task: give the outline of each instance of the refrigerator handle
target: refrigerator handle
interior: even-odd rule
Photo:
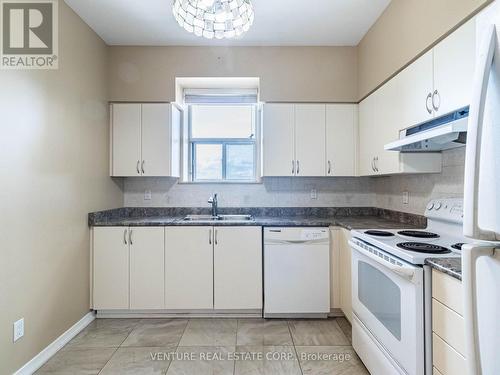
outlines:
[[[464,306],[465,337],[467,365],[468,369],[467,374],[472,375],[482,375],[480,356],[478,330],[478,316],[477,307],[476,284],[476,264],[478,259],[484,256],[489,256],[494,255],[495,249],[491,247],[479,247],[473,244],[463,245],[462,252],[462,274]]]
[[[485,33],[486,37],[480,47],[481,49],[476,67],[476,73],[472,95],[468,127],[465,169],[464,204],[464,235],[473,238],[480,238],[480,229],[478,223],[479,174],[484,114],[488,83],[497,41],[495,24],[491,24]]]

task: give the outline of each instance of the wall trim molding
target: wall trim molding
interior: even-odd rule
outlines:
[[[91,311],[85,315],[77,322],[45,348],[28,362],[13,374],[16,375],[31,375],[40,368],[72,339],[92,322],[96,318],[95,313]]]

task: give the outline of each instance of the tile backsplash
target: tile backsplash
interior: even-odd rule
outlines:
[[[214,193],[218,193],[220,207],[376,207],[418,214],[423,214],[427,203],[430,199],[444,197],[463,197],[463,188],[465,147],[443,152],[443,171],[439,174],[412,175],[380,177],[342,178],[264,178],[262,184],[194,184],[178,183],[176,179],[166,178],[125,178],[124,183],[124,205],[128,207],[208,207],[207,199]],[[403,204],[403,195],[405,191],[409,192],[409,204]],[[151,200],[145,200],[145,191],[151,191]],[[311,198],[311,190],[316,190],[317,199]]]

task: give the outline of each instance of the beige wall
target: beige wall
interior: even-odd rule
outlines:
[[[0,140],[0,168],[2,172],[0,195],[0,374],[10,374],[23,365],[87,313],[89,309],[89,233],[87,225],[87,213],[94,210],[120,206],[123,198],[121,190],[108,176],[107,65],[107,47],[61,0],[59,9],[60,19],[60,69],[56,71],[0,71],[0,106],[2,133]],[[25,336],[16,343],[12,342],[13,321],[25,317]]]
[[[229,48],[219,47],[124,47],[116,46],[110,48],[110,97],[112,101],[175,101],[175,77],[260,77],[261,93],[261,101],[293,101],[352,102],[357,100],[357,72],[356,47],[233,47]]]
[[[358,45],[358,100],[364,97],[387,79],[406,65],[467,18],[479,8],[491,2],[491,0],[393,0],[382,15]]]

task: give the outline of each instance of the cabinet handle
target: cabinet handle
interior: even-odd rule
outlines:
[[[129,241],[130,245],[133,245],[133,231],[131,228],[129,231]]]
[[[123,240],[125,245],[129,244],[127,242],[127,229],[125,229],[124,232]]]
[[[143,160],[141,164],[141,168],[142,174],[145,174],[144,165],[145,165],[145,161]]]
[[[378,163],[378,159],[380,158],[376,157],[375,160],[375,166],[376,172],[379,172]]]
[[[292,160],[292,170],[291,174],[294,175],[295,173],[295,162],[296,161]]]
[[[212,229],[210,229],[209,232],[209,244],[212,245]]]
[[[296,163],[297,163],[297,176],[300,172],[300,163],[298,159]]]
[[[215,229],[215,245],[218,245],[218,231],[219,230]]]
[[[429,100],[431,100],[432,103],[432,100],[432,95],[430,92],[427,96],[426,101],[426,108],[429,114],[430,114],[432,113],[432,109],[430,105],[429,104]],[[431,102],[431,106],[432,104]]]
[[[439,90],[435,90],[433,94],[432,95],[432,107],[433,107],[435,111],[439,111],[438,110],[440,106],[440,95],[438,91]],[[438,99],[438,103],[436,106],[434,98],[435,99],[436,98]]]
[[[373,171],[375,172],[375,168],[374,165],[375,161],[375,157],[373,157],[372,160],[371,164],[372,170]]]
[[[331,162],[329,159],[328,164],[328,172],[326,173],[331,174]]]
[[[137,173],[140,174],[140,169],[139,168],[140,162],[138,159],[136,166]]]

